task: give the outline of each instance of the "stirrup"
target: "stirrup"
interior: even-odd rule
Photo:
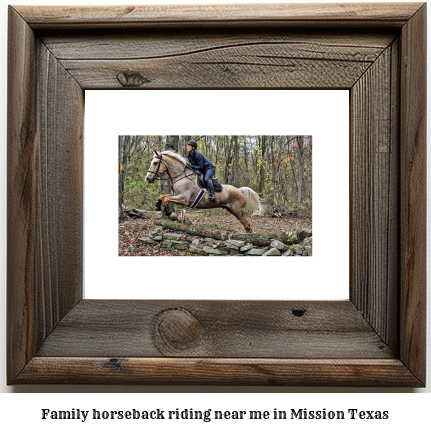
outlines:
[[[217,200],[214,194],[212,193],[210,193],[208,199],[213,202],[217,202]]]

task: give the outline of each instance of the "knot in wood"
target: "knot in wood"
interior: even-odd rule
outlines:
[[[302,317],[306,312],[306,310],[304,309],[293,309],[292,312],[293,315],[297,317]]]
[[[174,350],[184,350],[192,348],[199,344],[203,331],[201,323],[188,310],[180,308],[175,309],[168,309],[161,312],[156,318],[156,331],[165,345]]]
[[[151,81],[149,79],[144,77],[144,76],[137,72],[129,71],[125,71],[127,72],[122,72],[118,73],[116,77],[118,82],[124,87],[139,87],[146,83],[148,83]]]
[[[121,359],[113,358],[109,360],[109,366],[114,369],[118,369],[121,368],[122,364],[123,363]]]

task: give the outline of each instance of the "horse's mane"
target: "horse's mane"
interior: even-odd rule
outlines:
[[[179,154],[172,151],[163,151],[162,154],[163,155],[174,158],[175,159],[182,163],[185,166],[187,164],[187,160],[182,156]]]

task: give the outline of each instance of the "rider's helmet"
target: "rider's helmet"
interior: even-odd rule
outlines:
[[[192,140],[190,140],[186,143],[196,149],[197,148],[197,144],[196,141]]]

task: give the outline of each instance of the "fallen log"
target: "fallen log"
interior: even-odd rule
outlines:
[[[161,219],[159,220],[155,220],[153,224],[161,226],[165,228],[177,231],[184,232],[188,234],[193,235],[204,237],[209,237],[218,240],[228,240],[228,232],[219,230],[212,230],[202,227],[194,225],[187,225],[174,222],[170,220],[165,220]]]
[[[153,213],[148,211],[147,211],[134,208],[132,209],[127,209],[123,210],[123,212],[132,218],[142,218],[144,219],[149,218],[150,215],[146,213]]]
[[[186,233],[192,235],[211,238],[218,240],[242,240],[260,246],[269,246],[274,239],[286,244],[295,244],[299,242],[297,232],[271,233],[230,233],[226,231],[210,229],[202,226],[196,225],[191,226],[165,220],[156,220],[153,224],[169,229]]]

